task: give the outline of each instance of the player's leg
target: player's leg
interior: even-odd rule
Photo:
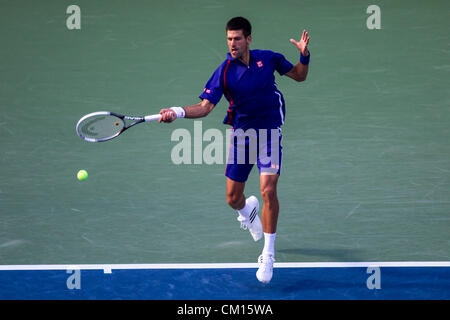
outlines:
[[[262,221],[264,233],[271,234],[275,234],[277,225],[279,209],[279,204],[277,194],[277,186],[279,175],[277,174],[261,173],[260,178],[260,183],[261,195],[263,200],[262,217]]]
[[[282,147],[281,143],[282,139],[281,130],[270,130],[271,132],[265,139],[260,136],[261,141],[258,162],[258,166],[260,173],[260,188],[263,201],[262,216],[262,220],[264,236],[264,247],[262,253],[258,259],[259,267],[256,275],[259,281],[265,283],[270,282],[273,272],[273,267],[275,252],[275,241],[279,210],[279,203],[277,193],[277,185],[281,169],[282,155]],[[263,143],[267,140],[267,144]]]
[[[244,197],[245,182],[241,182],[235,181],[229,178],[227,178],[226,191],[226,200],[230,207],[236,210],[240,210],[240,209],[244,208],[245,204],[245,195]]]
[[[260,178],[261,194],[263,199],[262,220],[264,235],[264,247],[261,255],[260,255],[258,260],[259,266],[258,270],[256,274],[258,280],[264,283],[268,283],[272,279],[274,258],[275,254],[275,244],[277,221],[278,221],[279,205],[277,194],[277,185],[279,174],[267,174],[261,173]]]
[[[259,208],[259,204],[258,200],[255,196],[251,196],[246,200],[244,194],[245,183],[253,167],[253,163],[249,161],[243,161],[245,156],[249,151],[249,144],[247,139],[235,139],[232,135],[231,142],[231,146],[227,162],[225,174],[227,178],[227,183],[226,198],[227,202],[233,209],[237,210],[238,215],[237,220],[240,222],[241,228],[249,230],[254,240],[257,241],[261,239],[263,234],[261,221],[258,215]],[[238,152],[238,150],[243,152]]]
[[[262,220],[264,232],[270,234],[275,234],[278,219],[279,205],[277,194],[277,184],[281,172],[282,154],[282,144],[281,146],[282,137],[280,129],[272,129],[270,130],[260,130],[259,135],[259,151],[257,164],[260,174],[260,190],[263,201],[262,216]]]
[[[231,207],[237,211],[238,215],[237,219],[241,224],[241,228],[245,230],[248,229],[252,236],[255,242],[262,238],[263,230],[261,221],[258,215],[259,207],[259,202],[255,196],[251,196],[247,199],[245,199],[244,192],[245,182],[240,182],[227,178],[227,183],[226,198],[228,203]]]

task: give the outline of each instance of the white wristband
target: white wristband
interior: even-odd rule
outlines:
[[[170,109],[174,111],[176,114],[177,118],[184,118],[185,116],[185,110],[181,107],[171,107]]]

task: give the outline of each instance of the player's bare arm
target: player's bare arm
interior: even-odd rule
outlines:
[[[292,70],[285,74],[289,77],[299,82],[304,81],[305,81],[308,73],[308,64],[303,64],[299,61],[292,69]],[[297,41],[293,39],[290,39],[290,42],[296,46],[304,57],[308,57],[309,55],[309,51],[307,47],[309,43],[309,39],[308,32],[304,29],[300,40],[301,41]]]
[[[215,105],[208,100],[204,98],[200,103],[184,107],[183,108],[185,112],[185,118],[199,118],[207,116],[211,112]],[[159,122],[173,122],[176,118],[176,112],[171,109],[161,109],[160,113],[162,117],[159,120]]]

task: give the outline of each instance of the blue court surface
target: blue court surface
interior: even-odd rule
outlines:
[[[252,263],[228,264],[150,264],[109,265],[34,265],[0,266],[0,299],[5,300],[185,300],[448,300],[450,296],[450,262],[405,262],[329,263],[276,263],[272,283],[264,285],[258,282],[255,276],[256,264]]]

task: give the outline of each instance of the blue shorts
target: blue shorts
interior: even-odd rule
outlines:
[[[237,182],[246,182],[254,164],[256,163],[260,173],[276,174],[280,175],[282,159],[282,140],[281,129],[249,129],[245,131],[241,129],[232,130],[230,137],[230,146],[228,150],[227,162],[225,176]]]

